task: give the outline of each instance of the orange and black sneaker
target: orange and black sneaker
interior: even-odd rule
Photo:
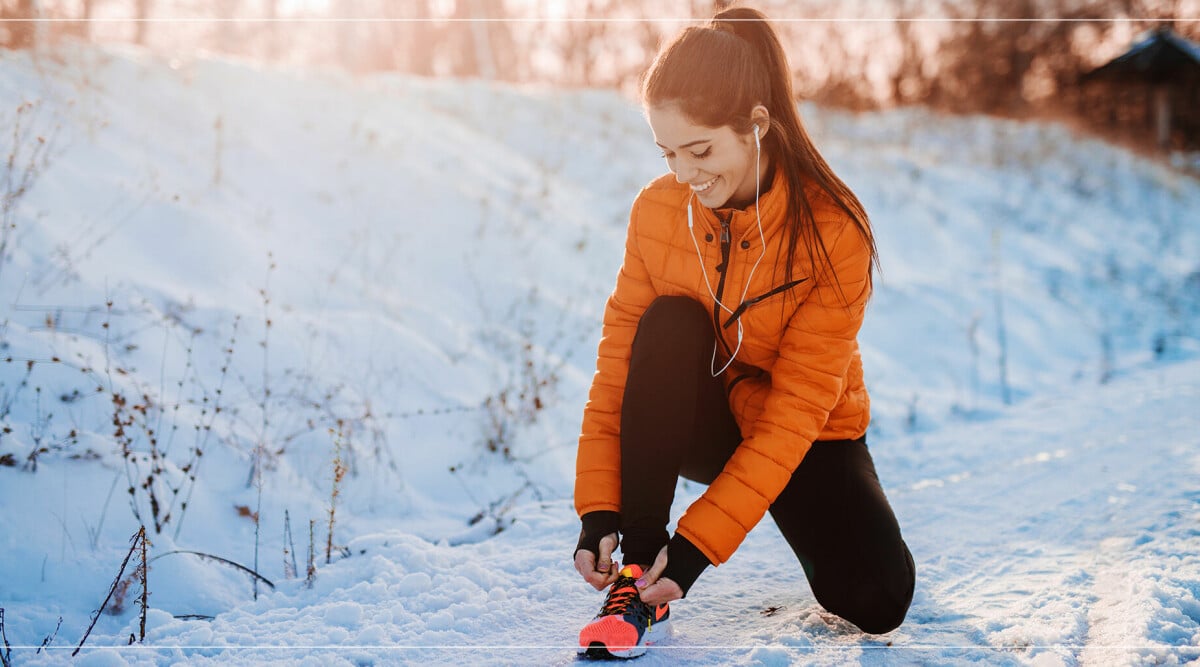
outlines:
[[[669,604],[662,604],[652,608],[641,600],[635,582],[644,574],[640,566],[633,564],[624,567],[610,588],[604,605],[596,618],[583,628],[579,637],[579,653],[588,658],[598,659],[638,657],[646,652],[646,648],[665,638],[669,630]]]

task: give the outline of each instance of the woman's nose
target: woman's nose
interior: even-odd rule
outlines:
[[[676,160],[673,166],[676,179],[678,183],[690,183],[695,177],[697,172],[696,168],[685,160]]]

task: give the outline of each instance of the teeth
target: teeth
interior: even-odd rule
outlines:
[[[710,188],[718,179],[720,177],[714,177],[714,178],[700,185],[691,185],[692,189],[696,192],[703,192]]]

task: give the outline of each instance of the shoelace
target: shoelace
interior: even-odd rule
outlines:
[[[624,614],[631,611],[639,615],[649,615],[645,604],[641,602],[634,579],[627,577],[621,577],[615,582],[610,590],[599,615],[603,616]]]

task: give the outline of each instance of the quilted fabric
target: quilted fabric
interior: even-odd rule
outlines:
[[[679,521],[677,532],[697,546],[714,565],[726,562],[785,486],[814,440],[851,439],[864,435],[869,421],[869,399],[864,383],[857,337],[870,293],[870,249],[848,216],[815,186],[806,193],[834,270],[813,276],[802,244],[796,251],[792,281],[802,281],[786,290],[782,259],[786,251],[786,181],[779,172],[759,201],[765,244],[765,256],[753,208],[709,210],[691,197],[691,190],[668,173],[644,187],[631,211],[623,263],[605,310],[596,371],[584,413],[577,459],[575,498],[578,514],[599,510],[620,511],[620,413],[632,342],[642,313],[657,296],[684,295],[702,303],[712,312],[720,278],[722,220],[728,220],[731,251],[720,301],[732,311],[742,302],[754,302],[740,315],[744,341],[723,378],[744,439],[717,478]],[[737,347],[737,323],[718,328],[730,351]],[[715,366],[718,370],[729,358],[723,347]],[[691,200],[694,226],[689,230],[687,208]],[[722,326],[731,314],[721,311]]]

